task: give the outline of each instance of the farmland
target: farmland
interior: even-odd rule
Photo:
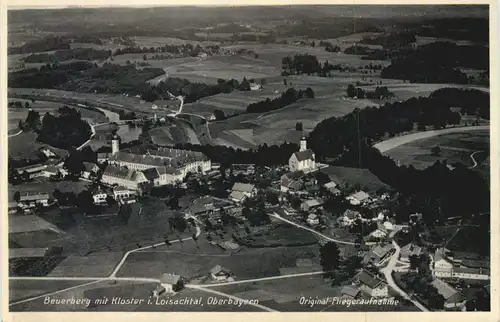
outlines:
[[[230,256],[217,255],[213,254],[202,255],[194,253],[137,252],[130,255],[125,264],[118,273],[117,276],[136,276],[157,278],[166,271],[178,272],[188,279],[201,276],[206,276],[211,268],[216,265],[220,265],[225,267],[232,271],[236,276],[236,280],[262,277],[275,276],[280,274],[280,268],[285,267],[295,267],[295,262],[297,257],[306,258],[310,258],[314,261],[319,261],[318,254],[318,246],[304,246],[302,247],[295,247],[263,249],[253,249],[243,250]]]
[[[470,167],[480,166],[487,156],[489,152],[489,132],[485,131],[473,131],[461,133],[453,133],[417,140],[397,147],[387,152],[390,157],[406,165],[410,164],[419,169],[427,167],[438,161],[447,161],[448,164],[452,165],[458,162]],[[440,153],[431,153],[431,149],[437,146],[441,149]],[[477,151],[481,151],[473,155],[474,159],[470,156]]]

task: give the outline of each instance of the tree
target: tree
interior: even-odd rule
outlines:
[[[285,79],[283,79],[283,83],[286,87],[287,85],[287,80]]]
[[[147,61],[147,57],[145,53],[143,56],[143,60],[146,61]]]
[[[296,131],[303,131],[303,126],[302,122],[297,122],[295,126]]]
[[[242,91],[248,91],[252,90],[250,88],[250,84],[248,80],[244,76],[242,83],[240,85],[239,89]]]
[[[21,192],[17,191],[14,193],[14,200],[17,202],[21,201],[20,200],[20,193]]]
[[[27,108],[27,110],[30,106],[29,102],[27,100],[25,103],[25,108]]]
[[[410,269],[415,270],[420,266],[421,262],[420,257],[416,255],[412,255],[409,257],[410,265]]]
[[[326,277],[332,277],[335,270],[339,267],[340,259],[340,252],[338,247],[336,243],[330,241],[326,243],[320,247],[320,262]]]
[[[432,155],[437,156],[439,156],[441,152],[441,148],[438,146],[434,146],[431,150]]]
[[[226,119],[226,117],[224,111],[223,111],[219,109],[215,109],[213,113],[216,120],[222,120]]]
[[[438,309],[443,309],[444,307],[445,300],[443,296],[435,291],[430,294],[428,299],[428,303],[431,308]]]

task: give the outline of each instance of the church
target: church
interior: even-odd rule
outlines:
[[[292,154],[292,155],[289,159],[289,165],[290,171],[298,171],[309,172],[315,170],[316,166],[315,161],[315,154],[311,149],[307,149],[307,142],[305,137],[302,137],[300,143],[300,150]]]

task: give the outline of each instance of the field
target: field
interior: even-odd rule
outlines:
[[[358,185],[367,192],[374,192],[380,189],[389,188],[389,186],[382,182],[372,173],[366,169],[351,168],[347,167],[334,166],[330,166],[320,170],[329,176],[331,180],[339,184],[347,184],[352,187]]]
[[[245,249],[235,254],[230,255],[200,254],[193,253],[161,252],[137,252],[130,255],[126,262],[117,275],[123,277],[140,274],[141,277],[150,277],[157,278],[162,274],[166,272],[177,272],[187,279],[198,277],[206,276],[211,268],[216,265],[220,265],[227,268],[232,271],[235,275],[236,280],[280,275],[280,268],[287,267],[295,267],[297,258],[310,258],[315,262],[319,262],[318,253],[318,246],[305,246],[303,247],[295,247],[263,249]]]
[[[452,133],[414,141],[397,147],[387,152],[387,155],[405,165],[411,164],[418,169],[422,169],[427,167],[438,161],[442,161],[446,160],[448,164],[452,165],[458,162],[472,168],[481,165],[488,155],[489,151],[489,133],[486,131],[473,131],[461,133]],[[440,146],[441,151],[438,156],[431,153],[431,149],[436,146]]]
[[[48,293],[60,290],[85,283],[85,281],[64,281],[42,280],[9,280],[9,302],[19,301],[23,299]]]
[[[111,274],[115,267],[124,255],[122,252],[105,252],[107,253],[94,254],[87,256],[70,256],[64,259],[48,276],[55,277],[84,277],[88,276],[95,277],[105,277]]]
[[[316,237],[311,233],[287,224],[288,225],[281,225],[274,227],[248,235],[244,233],[241,237],[237,238],[238,243],[250,247],[266,247],[289,246],[309,245],[316,244],[318,241]]]
[[[199,144],[198,136],[188,122],[179,120],[169,119],[167,125],[165,125],[151,129],[149,132],[151,136],[153,143],[164,146],[167,145],[173,145],[177,143],[186,143]]]

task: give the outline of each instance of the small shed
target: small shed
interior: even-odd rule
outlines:
[[[165,292],[172,293],[176,292],[181,289],[182,285],[182,281],[181,280],[180,275],[173,274],[169,273],[164,273],[160,279],[160,286],[164,287],[165,288]]]
[[[234,280],[234,279],[230,270],[219,265],[217,265],[211,269],[210,272],[211,277],[215,280],[220,281],[230,281]]]

